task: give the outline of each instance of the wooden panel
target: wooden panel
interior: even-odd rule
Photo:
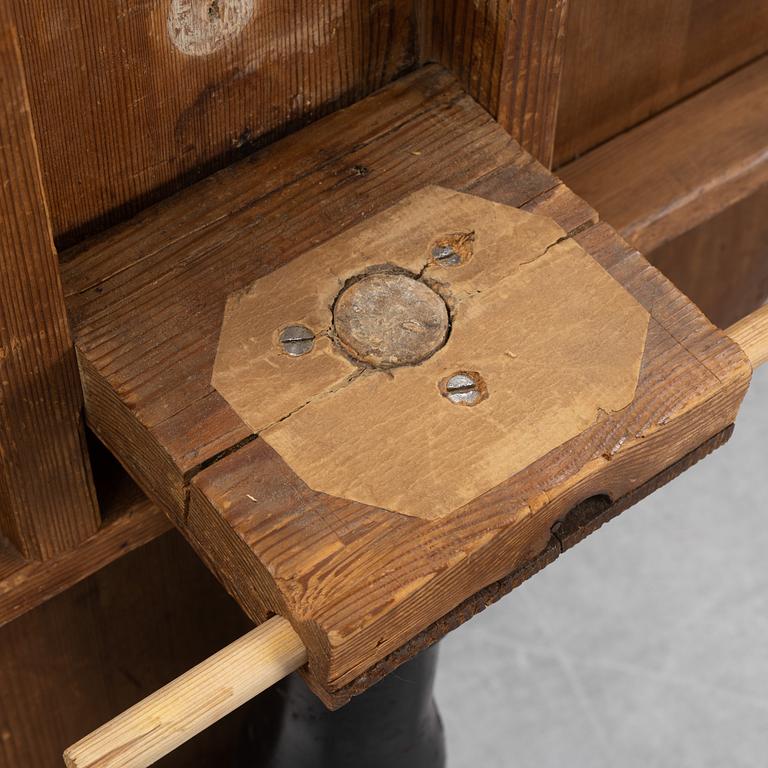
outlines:
[[[128,217],[147,205],[249,150],[338,107],[363,97],[412,66],[416,60],[412,0],[283,3],[246,0],[130,0],[117,4],[109,0],[82,0],[50,3],[13,0],[19,26],[54,233],[58,244],[72,244],[85,234]],[[180,48],[172,40],[174,27],[188,32],[176,35]]]
[[[0,188],[0,529],[27,558],[46,559],[76,544],[96,531],[99,519],[81,421],[82,400],[67,323],[38,160],[16,30],[9,17],[7,4],[0,9],[0,174],[4,182]]]
[[[187,537],[255,621],[274,611],[289,618],[309,649],[311,685],[332,705],[344,700],[344,687],[379,661],[482,588],[532,561],[550,542],[551,527],[581,500],[598,494],[620,499],[731,424],[752,372],[739,348],[714,329],[694,306],[607,225],[594,225],[594,212],[526,153],[437,67],[429,67],[206,180],[72,256],[64,269],[86,387],[89,418],[100,437],[120,456],[143,487],[165,505]],[[579,245],[651,316],[634,401],[622,411],[599,413],[584,432],[441,520],[425,520],[311,491],[266,442],[254,434],[210,385],[226,298],[291,260],[432,183],[552,218],[565,234],[543,252]]]
[[[112,564],[51,601],[0,629],[0,765],[6,767],[62,768],[62,754],[66,746],[238,637],[251,626],[175,531]],[[237,712],[157,764],[158,768],[194,768],[229,765],[243,713]]]
[[[454,73],[468,92],[528,151],[547,167],[552,164],[563,57],[568,0],[490,0],[447,3],[436,0],[426,0],[423,5],[424,19],[422,26],[422,61],[438,61]]]
[[[485,0],[475,3],[465,0],[449,3],[438,0],[424,0],[422,7],[420,54],[424,62],[436,61],[451,71],[461,83],[467,93],[492,114],[497,116],[501,99],[501,74],[509,36],[509,19],[511,0]]]
[[[567,39],[555,153],[556,167],[704,87],[768,51],[768,5],[762,0],[686,0],[583,0],[572,3],[567,26]]]
[[[649,259],[671,280],[698,305],[714,324],[725,329],[754,310],[768,300],[768,216],[768,184],[752,195],[714,216],[706,222],[653,251]]]
[[[634,245],[640,249],[719,325],[724,328],[768,299],[768,223],[765,216],[768,183],[768,58],[763,58],[690,99],[596,149],[560,170],[561,177],[600,212],[601,217],[617,228]]]

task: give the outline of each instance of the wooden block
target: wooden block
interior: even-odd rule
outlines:
[[[277,612],[289,619],[309,650],[308,681],[329,705],[340,704],[366,672],[474,595],[537,559],[550,546],[552,527],[583,500],[598,496],[619,501],[731,425],[750,379],[751,367],[739,348],[708,323],[698,310],[607,225],[596,225],[593,211],[525,153],[439,68],[429,67],[224,171],[73,254],[64,269],[91,426],[162,506],[255,622]],[[446,343],[419,364],[358,373],[371,349],[340,350],[327,326],[335,295],[385,254],[388,268],[438,292],[452,315]],[[488,371],[487,390],[471,408],[449,401],[446,373]],[[282,355],[282,333],[297,323],[312,331],[313,351],[289,359]],[[391,396],[407,407],[399,382],[408,382],[420,407],[406,414],[386,407]],[[447,243],[464,259],[454,274],[436,260]],[[420,488],[412,447],[432,445]],[[454,451],[443,474],[435,464],[444,450]],[[496,318],[510,325],[509,333],[491,333]],[[333,427],[330,440],[316,431],[322,422]],[[377,474],[355,452],[382,464]],[[369,386],[379,407],[366,408]],[[292,370],[291,379],[267,371]],[[378,360],[394,361],[377,346]],[[487,328],[487,340],[471,335]]]
[[[764,212],[768,194],[768,56],[763,58],[695,96],[592,151],[559,171],[562,179],[599,211],[601,217],[619,230],[623,236],[659,267],[721,327],[726,327],[768,299],[768,259],[764,258],[768,226]]]

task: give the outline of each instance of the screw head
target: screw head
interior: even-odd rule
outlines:
[[[468,406],[474,406],[487,397],[487,389],[481,376],[475,372],[459,372],[442,381],[439,388],[444,397],[454,404]]]
[[[475,236],[474,230],[445,234],[434,240],[431,249],[431,258],[434,263],[443,267],[459,267],[473,257]]]
[[[450,245],[445,244],[441,245],[436,245],[433,249],[433,256],[434,260],[443,266],[458,266],[462,261],[460,254]]]
[[[309,352],[313,349],[315,336],[311,330],[301,325],[292,325],[283,329],[279,335],[279,339],[283,352],[291,356],[300,356]]]

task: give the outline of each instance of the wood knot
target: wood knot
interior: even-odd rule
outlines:
[[[171,0],[168,14],[167,27],[169,36],[173,44],[183,53],[193,56],[203,56],[208,55],[220,49],[230,40],[241,33],[253,16],[254,8],[254,0]]]

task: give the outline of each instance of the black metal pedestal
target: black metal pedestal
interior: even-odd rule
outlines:
[[[445,768],[445,749],[442,725],[432,694],[437,660],[437,648],[432,648],[415,658],[336,712],[329,712],[309,690],[298,675],[293,675],[271,690],[266,701],[261,696],[254,706],[242,736],[235,768],[395,768]]]

